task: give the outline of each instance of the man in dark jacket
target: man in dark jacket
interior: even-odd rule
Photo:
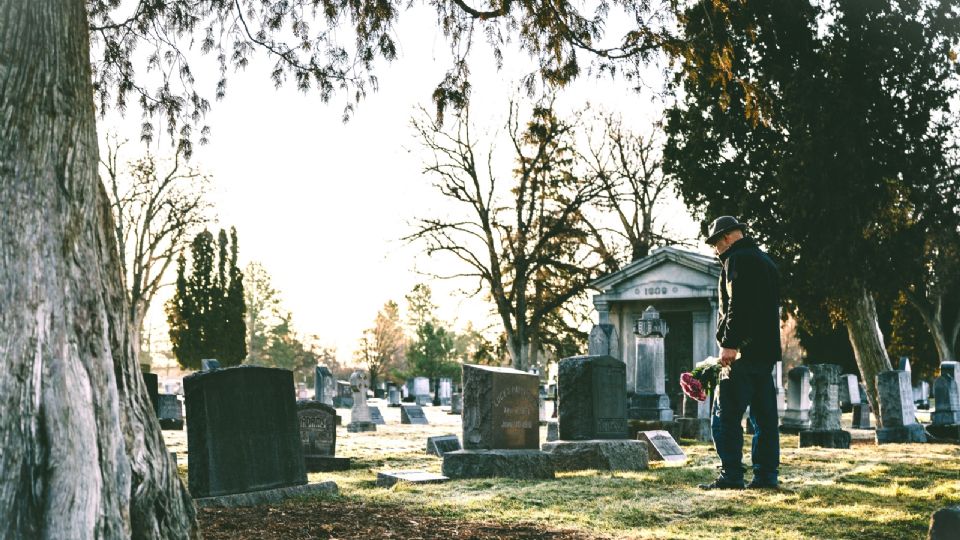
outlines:
[[[721,461],[721,474],[714,482],[699,486],[704,489],[744,489],[744,468],[742,462],[743,432],[740,421],[749,405],[751,413],[749,419],[754,428],[752,447],[753,478],[747,488],[776,488],[778,484],[779,450],[779,421],[776,401],[777,395],[771,372],[776,362],[781,359],[779,304],[779,278],[776,266],[751,238],[744,236],[745,226],[730,216],[721,216],[711,224],[707,243],[713,246],[722,264],[719,291],[720,310],[716,337],[720,347],[720,364],[730,367],[729,376],[719,382],[712,423],[714,443]]]

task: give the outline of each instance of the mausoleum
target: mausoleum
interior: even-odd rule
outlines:
[[[619,357],[610,350],[610,354],[625,362],[628,389],[635,386],[636,372],[634,326],[646,308],[652,305],[666,322],[669,330],[664,343],[666,390],[674,410],[679,414],[682,392],[679,386],[679,377],[682,372],[690,370],[695,363],[719,352],[715,338],[718,310],[717,290],[720,272],[720,262],[714,257],[675,247],[662,247],[655,250],[648,256],[630,264],[619,271],[600,278],[591,283],[591,287],[599,291],[592,299],[599,316],[598,324],[613,324],[619,335]]]

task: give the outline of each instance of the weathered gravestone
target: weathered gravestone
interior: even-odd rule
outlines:
[[[858,429],[873,429],[871,422],[871,411],[864,384],[858,382],[859,404],[853,406],[853,414],[852,427]]]
[[[424,412],[420,406],[414,405],[410,406],[405,405],[401,407],[401,424],[429,424]]]
[[[351,422],[347,425],[348,432],[359,432],[376,431],[376,425],[371,419],[369,407],[367,403],[367,393],[369,386],[366,371],[358,370],[352,373],[350,377],[350,383],[352,394],[353,405],[351,411]]]
[[[188,422],[188,447],[189,489],[194,498],[202,498],[306,484],[307,480],[294,396],[292,371],[265,367],[242,366],[195,373],[183,378]]]
[[[337,380],[336,383],[336,395],[334,396],[333,403],[334,407],[339,408],[353,408],[353,393],[349,381]]]
[[[810,397],[810,369],[805,366],[798,366],[788,371],[787,407],[781,425],[780,431],[784,433],[798,433],[802,430],[810,428],[810,419],[809,415],[811,406]]]
[[[426,453],[440,457],[441,457],[448,452],[457,451],[462,449],[459,439],[456,435],[446,435],[442,436],[428,437],[426,445]]]
[[[376,483],[378,487],[390,488],[395,484],[399,482],[404,482],[418,484],[441,483],[447,481],[448,477],[425,471],[415,470],[404,470],[402,471],[386,471],[378,472]]]
[[[646,444],[648,455],[650,460],[655,461],[678,462],[686,460],[686,455],[669,432],[661,430],[655,431],[647,431],[638,433],[638,440]]]
[[[388,407],[400,407],[401,401],[401,392],[399,388],[395,386],[391,386],[388,390]]]
[[[589,469],[612,470],[645,470],[648,464],[646,450],[642,443],[627,439],[626,398],[625,390],[626,368],[624,363],[612,357],[604,355],[575,357],[562,360],[559,365],[559,440],[546,442],[542,449],[552,457],[556,470],[576,470]]]
[[[378,407],[372,406],[368,406],[371,421],[376,425],[385,425],[386,423],[384,418],[381,412]]]
[[[812,402],[810,413],[811,429],[799,431],[799,447],[850,448],[851,434],[841,429],[840,421],[841,413],[839,405],[840,375],[841,370],[840,366],[831,364],[819,364],[808,366],[812,376],[810,381]]]
[[[664,339],[668,332],[667,325],[653,306],[649,306],[635,324],[636,360],[636,376],[635,387],[627,389],[629,403],[628,416],[634,419],[649,421],[669,422],[673,420],[673,414],[668,396],[665,391],[665,368]]]
[[[159,419],[160,415],[159,386],[158,375],[156,374],[145,371],[141,371],[142,376],[155,413]]]
[[[923,427],[916,422],[911,384],[910,371],[892,370],[880,373],[877,377],[877,383],[880,405],[881,426],[876,431],[876,439],[878,444],[906,442],[926,442],[926,435]]]
[[[440,378],[437,392],[441,406],[451,406],[452,390],[453,386],[452,383],[452,379],[448,378]]]
[[[414,397],[416,405],[421,406],[432,405],[432,399],[430,395],[430,385],[428,377],[415,377],[413,380],[413,391],[412,393]]]
[[[615,325],[607,323],[601,323],[593,326],[589,335],[588,348],[588,355],[593,356],[607,356],[619,358],[620,354],[620,342],[618,333]]]
[[[926,428],[932,435],[940,439],[947,439],[960,442],[960,363],[949,361],[941,363],[940,376],[935,380],[933,389],[934,393],[935,409],[931,416],[932,424]]]
[[[932,514],[930,524],[928,531],[928,540],[957,540],[960,536],[960,505],[942,508]]]
[[[330,406],[334,406],[334,401],[337,391],[337,385],[336,378],[326,365],[318,365],[315,369],[315,393],[314,400]]]
[[[173,394],[158,394],[159,412],[158,416],[161,429],[166,430],[182,430],[184,425],[182,405],[177,395]]]
[[[924,381],[920,381],[917,385],[913,386],[913,394],[915,406],[919,409],[928,410],[930,405],[929,401],[930,393],[930,386],[928,382]]]
[[[854,406],[860,404],[859,385],[857,376],[853,374],[845,374],[840,376],[839,391],[839,397],[840,407],[842,412],[851,412]]]
[[[453,393],[451,397],[451,402],[449,414],[459,415],[462,414],[462,407],[463,401],[461,393]]]
[[[516,478],[554,478],[554,470],[550,457],[539,449],[538,398],[538,376],[512,369],[467,364],[463,366],[463,450],[446,453],[443,458],[443,474],[452,478],[508,477]]]
[[[350,458],[335,457],[336,445],[336,411],[332,406],[313,400],[297,401],[297,413],[299,422],[300,438],[303,450],[306,470],[310,472],[348,470],[350,466]]]
[[[700,401],[684,396],[683,401],[682,417],[677,419],[680,426],[681,437],[701,441],[708,442],[712,441],[712,437],[710,409],[710,400]]]

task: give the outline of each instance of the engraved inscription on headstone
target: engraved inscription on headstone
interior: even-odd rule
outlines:
[[[318,402],[313,406],[308,408],[303,406],[300,402],[298,406],[298,412],[301,441],[303,445],[305,456],[334,456],[336,443],[336,416],[335,411],[326,409],[330,406],[319,407],[318,405],[325,405]]]
[[[493,437],[495,448],[537,448],[539,445],[529,445],[528,435],[530,431],[539,429],[539,412],[538,395],[535,387],[531,388],[527,385],[521,384],[513,384],[509,381],[502,381],[495,379],[491,414],[494,430]]]
[[[467,364],[463,366],[463,444],[465,449],[476,450],[511,449],[539,449],[538,392],[539,378],[535,375],[508,368],[471,365]]]
[[[429,437],[427,440],[426,449],[427,453],[441,457],[447,452],[457,451],[462,449],[460,444],[459,439],[456,435],[445,435],[443,436],[439,436]]]
[[[676,442],[669,432],[661,430],[654,431],[643,431],[638,433],[637,439],[647,443],[649,459],[671,462],[682,461],[686,459],[686,455]]]

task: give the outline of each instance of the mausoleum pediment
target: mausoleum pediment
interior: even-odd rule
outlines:
[[[609,300],[647,300],[679,298],[712,297],[716,295],[716,289],[720,271],[719,263],[714,259],[704,255],[671,247],[665,247],[657,250],[646,258],[634,262],[617,272],[598,279],[591,283],[592,287],[602,291],[603,297]]]

